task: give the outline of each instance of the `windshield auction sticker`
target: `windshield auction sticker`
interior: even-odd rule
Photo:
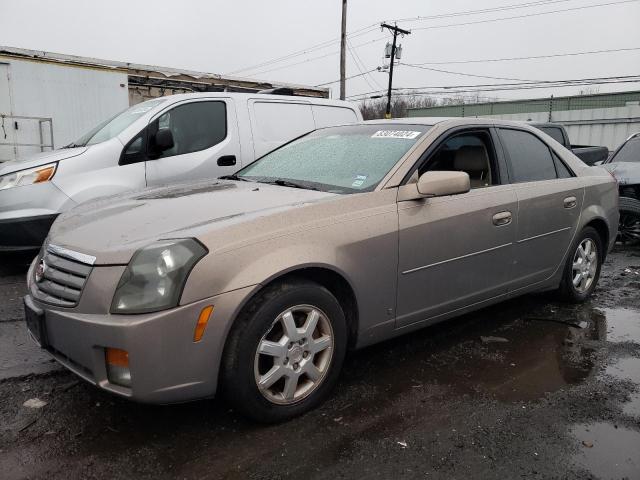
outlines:
[[[371,138],[385,138],[408,139],[414,139],[419,136],[422,132],[415,131],[393,130],[379,130],[372,135]]]

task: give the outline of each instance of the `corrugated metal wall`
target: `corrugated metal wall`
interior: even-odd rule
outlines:
[[[622,92],[624,93],[603,94],[569,97],[475,104],[434,107],[430,108],[412,109],[407,113],[409,117],[428,116],[445,116],[483,117],[514,120],[562,123],[566,127],[573,144],[594,145],[605,145],[612,151],[631,134],[640,131],[640,92]]]
[[[129,106],[127,73],[123,72],[18,59],[0,56],[0,63],[8,63],[10,105],[11,111],[0,113],[6,115],[40,117],[51,117],[53,121],[54,144],[56,148],[72,142],[101,122]],[[5,127],[13,128],[16,143],[39,143],[38,121],[16,119],[18,126],[16,131],[14,121],[5,122]],[[21,158],[40,151],[38,147],[19,147],[10,150],[4,148],[0,154],[5,155],[16,155]],[[7,105],[2,98],[0,105]],[[1,91],[0,95],[7,95]]]

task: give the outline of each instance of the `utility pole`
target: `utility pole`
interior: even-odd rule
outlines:
[[[341,32],[341,40],[340,63],[340,99],[345,101],[346,91],[346,27],[347,5],[347,0],[342,0],[342,9]]]
[[[387,102],[386,109],[385,118],[390,119],[391,117],[391,102],[392,86],[394,66],[396,51],[397,38],[398,34],[403,36],[411,33],[410,31],[399,28],[395,24],[392,26],[383,22],[381,25],[382,29],[387,29],[393,33],[393,41],[391,49],[390,62],[389,79],[388,83]]]

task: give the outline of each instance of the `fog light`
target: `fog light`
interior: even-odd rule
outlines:
[[[105,348],[105,358],[107,370],[107,377],[109,382],[120,386],[129,387],[131,386],[131,375],[129,367],[129,363],[128,352],[124,350],[112,348]]]

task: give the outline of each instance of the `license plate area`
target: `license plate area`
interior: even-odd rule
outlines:
[[[31,335],[41,348],[45,348],[48,346],[46,330],[45,316],[44,311],[31,304],[27,298],[24,302],[25,318],[27,327]]]

